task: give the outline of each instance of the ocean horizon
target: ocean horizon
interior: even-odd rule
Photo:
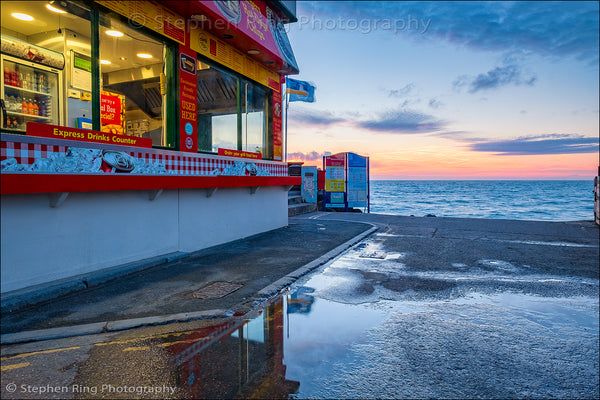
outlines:
[[[593,180],[552,180],[547,180],[370,180],[370,212],[374,213],[395,215],[505,219],[551,221],[592,221],[594,217],[593,210]]]

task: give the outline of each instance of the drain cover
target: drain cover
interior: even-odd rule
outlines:
[[[237,290],[243,286],[242,284],[232,283],[233,282],[218,281],[220,282],[215,282],[207,286],[192,293],[192,297],[198,299],[214,299],[223,297]]]

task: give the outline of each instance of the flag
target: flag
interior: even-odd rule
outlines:
[[[315,102],[315,94],[314,94],[316,87],[312,84],[308,82],[304,81],[295,80],[290,78],[286,78],[286,91],[289,95],[288,101],[290,102],[294,101]]]

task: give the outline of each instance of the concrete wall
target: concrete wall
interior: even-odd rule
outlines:
[[[48,194],[3,195],[1,199],[1,293],[58,280],[176,251],[191,252],[287,225],[287,192],[285,186],[260,187],[253,195],[250,188],[221,188],[207,197],[207,189],[181,190],[165,190],[153,201],[149,201],[149,191],[135,191],[70,193],[64,202],[55,208],[50,207]]]

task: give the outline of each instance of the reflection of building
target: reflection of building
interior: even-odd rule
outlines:
[[[2,8],[2,46],[0,91],[5,107],[1,120],[2,204],[2,293],[64,279],[144,259],[197,250],[287,225],[287,189],[301,180],[289,177],[282,152],[282,83],[287,75],[299,72],[282,24],[295,22],[295,2],[283,1],[85,1],[5,1]]]
[[[260,316],[248,322],[232,322],[214,327],[200,329],[191,334],[179,339],[180,344],[169,345],[169,350],[172,355],[171,361],[177,369],[178,385],[190,398],[286,398],[298,389],[300,383],[285,379],[286,368],[283,362],[283,300],[279,299],[264,310]]]
[[[311,294],[316,290],[312,288],[302,286],[295,290],[291,296],[287,300],[287,314],[298,313],[307,314],[311,312],[311,307],[315,299]]]

